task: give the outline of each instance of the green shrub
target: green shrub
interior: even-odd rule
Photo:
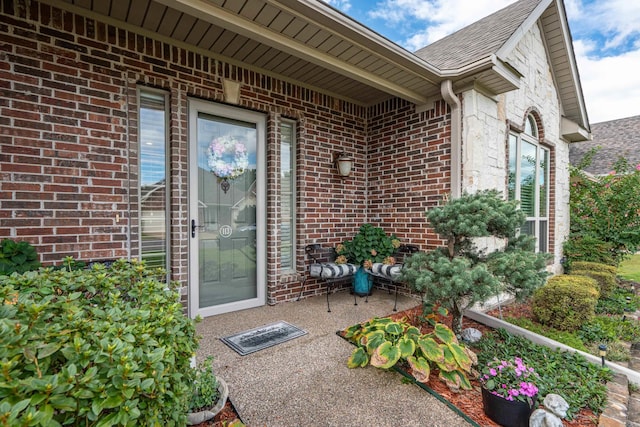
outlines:
[[[583,340],[575,332],[560,331],[553,328],[540,325],[526,318],[515,318],[509,317],[504,319],[507,322],[528,330],[539,335],[541,335],[571,347],[575,349],[587,352],[588,348],[584,344]]]
[[[574,271],[579,270],[585,270],[597,272],[603,272],[611,274],[615,277],[617,274],[617,267],[597,262],[577,261],[572,263],[571,268],[571,274],[575,274]]]
[[[591,319],[595,313],[595,309],[599,295],[597,289],[597,284],[595,280],[585,276],[565,275],[558,275],[549,279],[545,285],[534,293],[532,301],[532,312],[541,324],[565,331],[575,331],[583,324]]]
[[[609,296],[599,299],[596,308],[596,314],[617,314],[621,315],[627,312],[633,312],[640,309],[640,297],[636,296],[633,291],[620,287],[616,287]]]
[[[0,243],[0,275],[9,275],[15,272],[22,274],[27,271],[37,270],[40,266],[37,253],[34,247],[26,241],[17,242],[10,239],[3,239]]]
[[[584,341],[598,343],[604,342],[608,343],[612,343],[618,340],[632,342],[637,342],[640,338],[640,325],[638,321],[618,316],[597,316],[580,327],[578,334]]]
[[[185,424],[191,379],[190,359],[197,346],[194,323],[184,315],[180,297],[174,285],[169,286],[155,279],[142,263],[120,260],[107,267],[97,263],[91,270],[45,269],[20,275],[0,276],[0,363],[0,419],[7,425],[53,426],[68,425],[147,425],[180,426]]]
[[[615,288],[617,284],[615,275],[613,275],[607,272],[603,272],[590,270],[572,270],[572,275],[580,275],[589,277],[597,281],[598,286],[597,288],[600,294],[600,298],[605,298],[609,296]]]
[[[613,246],[610,242],[606,242],[594,237],[588,236],[583,236],[571,235],[568,240],[564,243],[563,247],[564,253],[567,258],[567,267],[571,269],[574,263],[583,261],[601,263],[614,266],[619,262],[613,249]]]

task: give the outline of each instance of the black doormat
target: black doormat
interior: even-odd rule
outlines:
[[[236,334],[221,338],[222,341],[242,356],[273,346],[299,337],[308,333],[307,332],[295,326],[283,321],[279,321],[271,324],[266,325]]]

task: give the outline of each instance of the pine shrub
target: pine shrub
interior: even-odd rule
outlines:
[[[565,331],[575,331],[585,323],[592,319],[595,314],[595,309],[599,296],[597,288],[597,282],[593,279],[585,276],[571,275],[558,275],[549,279],[545,285],[534,292],[532,302],[532,312],[541,324]]]

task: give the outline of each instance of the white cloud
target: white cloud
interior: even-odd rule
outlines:
[[[601,57],[593,56],[593,45],[579,40],[574,42],[574,46],[587,110],[590,122],[594,123],[622,118],[636,115],[640,115],[640,68],[640,48],[617,56]]]
[[[322,0],[326,3],[344,12],[348,12],[351,7],[351,3],[350,0]]]
[[[405,40],[399,43],[412,51],[419,49],[456,31],[510,4],[514,0],[476,0],[472,2],[468,0],[386,0],[378,4],[369,13],[370,17],[384,20],[389,27],[399,24],[410,22],[410,27],[414,32]]]

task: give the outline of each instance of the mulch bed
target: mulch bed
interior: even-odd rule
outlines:
[[[428,387],[451,403],[467,416],[481,426],[486,427],[501,427],[485,415],[483,411],[480,384],[475,378],[470,381],[474,389],[460,392],[455,392],[451,390],[441,381],[437,378],[437,374],[432,372]],[[563,420],[565,427],[598,427],[598,418],[590,409],[583,409],[571,421]],[[228,401],[224,408],[212,421],[203,423],[196,427],[222,427],[224,421],[231,421],[239,417],[232,403]],[[512,304],[502,307],[502,316],[525,317],[531,318],[531,311],[528,304]],[[411,324],[421,313],[421,306],[393,314],[391,317],[397,320],[406,317]],[[491,331],[491,328],[468,319],[463,318],[463,328],[473,327],[484,333]],[[439,321],[451,326],[451,318],[444,317]],[[493,316],[498,317],[498,310],[494,310],[487,313]],[[422,325],[423,332],[428,332],[428,326]]]

